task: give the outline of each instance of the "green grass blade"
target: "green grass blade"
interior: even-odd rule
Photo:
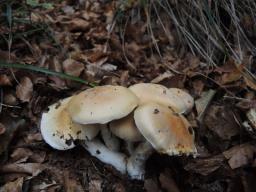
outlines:
[[[98,85],[95,83],[91,83],[80,78],[74,76],[59,72],[57,72],[44,68],[31,65],[23,64],[18,64],[6,63],[2,61],[0,61],[0,68],[14,68],[18,69],[29,70],[42,73],[49,75],[55,76],[66,79],[78,82],[84,84],[86,84],[92,87],[94,87]]]

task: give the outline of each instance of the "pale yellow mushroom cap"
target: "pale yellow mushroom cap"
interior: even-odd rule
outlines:
[[[49,111],[42,114],[41,123],[40,127],[43,138],[51,147],[61,150],[65,150],[70,149],[74,147],[74,140],[78,139],[85,140],[90,140],[94,138],[98,134],[99,130],[99,125],[83,125],[72,122],[71,116],[67,113],[66,108],[71,98],[69,97],[54,104],[49,107]]]
[[[143,139],[143,137],[136,126],[134,120],[133,113],[121,119],[110,122],[109,127],[110,125],[111,132],[118,137],[124,140],[133,142],[142,141]]]
[[[142,134],[153,147],[159,152],[164,153],[169,155],[188,154],[196,154],[196,149],[194,141],[194,133],[187,120],[182,116],[172,112],[169,108],[163,105],[155,103],[148,103],[138,107],[134,112],[134,116],[136,125]]]
[[[67,107],[67,110],[71,116],[74,121],[81,124],[93,124],[97,123],[104,124],[116,119],[119,119],[126,116],[138,105],[138,99],[136,95],[131,91],[127,88],[120,86],[105,85],[107,86],[99,86],[94,88],[88,89],[72,97]]]
[[[158,84],[148,83],[139,83],[141,84],[136,84],[129,87],[130,90],[135,93],[140,100],[140,105],[150,102],[155,102],[172,108],[175,112],[180,113],[184,113],[186,110],[186,106],[184,102],[175,94],[169,91],[169,89],[164,86]]]
[[[178,97],[185,103],[186,109],[185,113],[190,111],[193,108],[194,104],[194,100],[192,96],[190,94],[183,90],[178,88],[169,88],[169,91],[174,94]]]

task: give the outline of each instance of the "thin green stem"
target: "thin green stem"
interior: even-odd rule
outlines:
[[[13,64],[6,63],[2,61],[0,61],[0,67],[7,68],[14,68],[26,70],[30,70],[32,71],[44,73],[48,75],[56,76],[62,78],[75,81],[81,83],[86,84],[92,87],[94,87],[98,85],[95,83],[91,83],[87,81],[77,77],[63,73],[59,72],[57,72],[44,68],[31,65],[23,64]]]

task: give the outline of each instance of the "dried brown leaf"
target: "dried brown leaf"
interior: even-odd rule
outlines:
[[[234,169],[241,167],[242,167],[251,163],[253,163],[253,159],[256,152],[256,148],[254,145],[248,144],[244,144],[240,145],[233,147],[230,149],[224,152],[223,153],[226,159],[229,159],[228,163],[231,168]]]
[[[17,99],[14,94],[10,93],[6,93],[5,95],[4,93],[4,97],[3,101],[4,99],[4,104],[11,105],[17,105],[18,103]]]
[[[210,90],[208,91],[203,93],[201,97],[202,98],[200,98],[195,101],[195,105],[198,115],[197,119],[200,121],[202,121],[206,112],[207,109],[216,92],[215,90]]]
[[[19,99],[24,102],[29,102],[32,96],[33,90],[33,84],[29,77],[23,77],[20,82],[20,83],[16,88],[16,94]]]
[[[254,82],[245,76],[244,75],[244,79],[246,83],[246,85],[255,91],[256,91],[256,86],[255,82]]]
[[[4,134],[6,130],[6,128],[1,122],[0,124],[0,135]]]
[[[242,76],[240,71],[236,69],[233,69],[235,70],[229,73],[225,73],[222,75],[221,82],[222,84],[226,84],[231,83],[240,79]]]
[[[113,186],[114,192],[126,192],[124,185],[120,183],[117,183]]]
[[[67,171],[65,171],[64,174],[64,187],[66,192],[82,192],[84,191],[81,185],[77,179],[73,177],[71,177],[69,172]]]
[[[92,192],[102,192],[102,180],[100,179],[91,179],[89,183],[89,191]]]
[[[186,169],[184,170],[190,171],[206,176],[220,168],[222,166],[224,159],[225,158],[221,155],[217,155],[209,158],[199,159],[197,159],[193,160],[187,164],[184,168]]]
[[[21,192],[23,191],[22,188],[24,180],[24,178],[22,177],[20,178],[19,178],[14,181],[6,183],[5,185],[0,188],[0,192]]]
[[[256,132],[256,108],[253,108],[249,110],[246,114],[249,121],[252,126],[255,130]]]
[[[159,180],[162,188],[166,190],[168,192],[180,192],[180,191],[176,183],[173,179],[171,175],[166,171],[164,172],[166,173],[161,173],[159,177]]]
[[[11,157],[13,161],[17,161],[21,159],[26,158],[28,159],[33,153],[32,151],[26,148],[17,148],[16,151],[15,149],[11,155]]]
[[[42,164],[38,163],[22,163],[16,164],[18,163],[13,163],[11,164],[7,164],[0,167],[0,172],[5,173],[25,173],[34,176],[36,176],[42,172],[45,168]]]
[[[169,71],[167,71],[163,73],[158,75],[157,77],[152,80],[151,79],[151,83],[158,83],[164,80],[165,79],[171,78],[171,77],[175,75],[171,72]]]
[[[3,125],[4,125],[6,129],[4,133],[1,135],[0,136],[0,154],[6,150],[8,148],[9,144],[13,138],[15,134],[16,131],[21,128],[25,125],[25,120],[22,119],[12,118],[7,115],[2,115],[4,116],[0,116],[0,120]]]
[[[84,64],[79,62],[72,59],[67,59],[63,62],[63,66],[64,72],[70,75],[78,77],[84,69]]]
[[[91,23],[85,20],[80,18],[73,18],[71,21],[67,22],[64,23],[67,24],[68,28],[68,30],[73,31],[85,31],[89,29],[90,24]]]
[[[12,79],[8,76],[4,74],[1,74],[0,77],[0,85],[3,86],[11,86],[12,85],[11,80]]]
[[[30,133],[26,136],[25,141],[27,143],[32,143],[40,141],[44,140],[43,139],[41,133],[37,132],[38,133]]]
[[[212,105],[212,107],[211,105],[207,111],[207,114],[205,115],[204,122],[208,129],[209,129],[216,134],[222,139],[230,139],[231,137],[236,135],[239,134],[240,129],[238,123],[237,125],[236,120],[233,113],[230,109],[230,108],[224,106],[220,106]]]
[[[156,179],[146,179],[144,182],[144,188],[145,188],[147,192],[159,192],[161,191],[158,185],[158,183]]]

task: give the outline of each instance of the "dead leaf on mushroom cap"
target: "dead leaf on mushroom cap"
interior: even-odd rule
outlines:
[[[32,96],[33,90],[33,84],[29,77],[23,77],[20,82],[21,83],[17,85],[16,90],[16,94],[19,99],[24,102],[29,102]]]

